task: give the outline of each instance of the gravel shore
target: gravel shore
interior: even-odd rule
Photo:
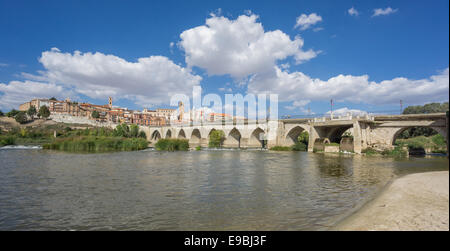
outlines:
[[[449,171],[443,172],[436,172],[420,173],[408,175],[395,180],[376,198],[365,205],[358,211],[338,224],[333,230],[353,230],[357,231],[374,230],[442,230],[449,231]]]

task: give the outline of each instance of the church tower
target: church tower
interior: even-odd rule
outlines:
[[[112,109],[112,97],[109,97],[108,100],[108,104],[110,109]]]
[[[183,102],[180,101],[179,104],[179,118],[178,116],[179,121],[183,121],[184,110],[184,106]]]

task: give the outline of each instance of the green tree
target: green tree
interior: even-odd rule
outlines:
[[[47,106],[43,105],[45,106],[41,106],[39,110],[39,113],[40,117],[47,118],[50,116],[50,112]]]
[[[4,116],[4,114],[0,109],[0,117],[3,116]]]
[[[91,116],[96,119],[98,119],[100,116],[99,112],[95,110],[91,113]]]
[[[123,137],[129,137],[129,128],[127,124],[124,123],[122,124],[117,125],[114,131],[114,135],[116,136]]]
[[[144,131],[140,131],[138,137],[141,138],[146,138],[146,133]]]
[[[301,142],[307,145],[308,145],[309,137],[309,133],[307,131],[303,131],[303,133],[302,131],[298,137],[298,142]]]
[[[223,131],[221,130],[215,130],[211,132],[209,142],[209,147],[212,148],[218,148],[222,147],[223,142],[225,138],[225,135]]]
[[[129,136],[134,138],[138,137],[139,133],[139,129],[138,125],[134,124],[131,124],[130,127],[130,131]]]
[[[34,106],[30,106],[28,110],[27,109],[27,114],[31,117],[29,118],[33,118],[37,113],[36,108]]]
[[[58,100],[54,97],[52,97],[48,100],[56,101]]]
[[[13,109],[5,115],[8,117],[14,117],[20,112],[14,109]]]
[[[21,111],[22,112],[17,113],[15,117],[14,117],[17,122],[21,124],[26,123],[28,121],[27,116],[25,112]]]

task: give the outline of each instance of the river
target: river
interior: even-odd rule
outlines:
[[[253,150],[215,150],[180,152],[159,152],[151,150],[128,152],[93,154],[75,154],[36,149],[0,149],[0,230],[325,230],[370,199],[395,176],[418,172],[448,170],[449,160],[445,157],[434,157],[399,159],[354,155],[343,155],[297,152],[277,152]]]

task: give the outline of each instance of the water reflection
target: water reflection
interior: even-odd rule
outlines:
[[[364,157],[357,155],[312,154],[301,152],[239,151],[198,151],[174,153],[151,151],[92,154],[71,154],[41,150],[0,150],[1,165],[0,174],[0,230],[35,230],[39,229],[52,230],[88,229],[97,230],[282,230],[325,229],[354,207],[369,198],[393,176],[421,171],[448,170],[448,160],[444,158],[428,158],[396,160],[378,157]]]

